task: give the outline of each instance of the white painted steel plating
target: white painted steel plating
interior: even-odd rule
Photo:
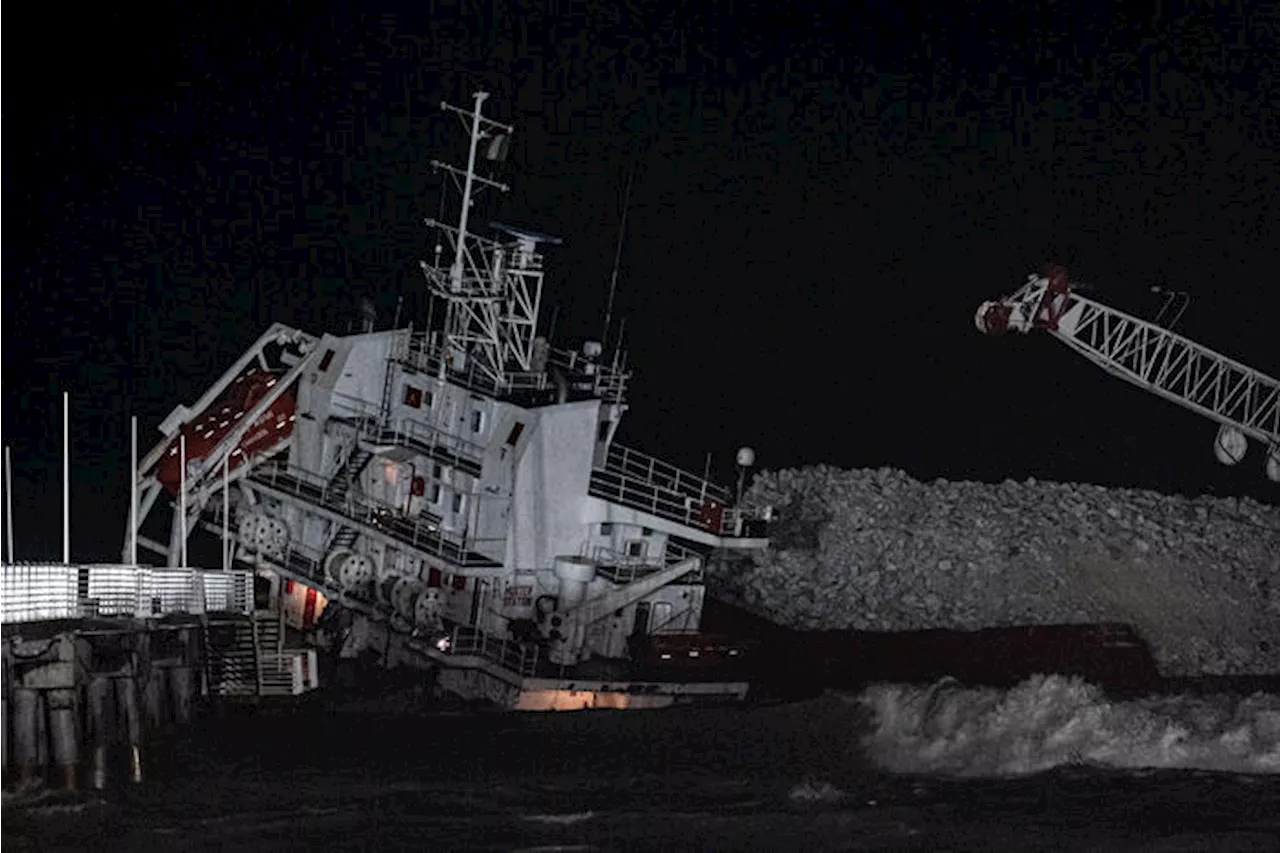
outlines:
[[[1003,326],[1023,334],[1039,327],[1111,374],[1273,448],[1280,447],[1280,381],[1166,329],[1068,291],[1055,324],[1036,323],[1037,312],[1044,306],[1050,279],[1031,275],[1027,284],[1013,294],[997,302],[983,304],[978,315],[978,328],[989,333],[1000,331],[999,311],[1009,311]]]

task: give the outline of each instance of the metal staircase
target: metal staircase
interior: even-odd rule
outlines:
[[[346,462],[332,480],[329,487],[328,492],[332,500],[339,502],[345,499],[356,479],[373,456],[372,451],[360,446],[355,446],[350,452]]]
[[[285,651],[281,614],[268,610],[253,611],[244,621],[222,621],[205,625],[205,641],[210,693],[223,697],[289,696],[297,693],[293,671],[293,654]]]
[[[352,448],[344,465],[334,476],[327,490],[328,499],[338,506],[345,502],[356,479],[373,456],[373,451],[358,445]],[[359,534],[358,528],[342,524],[332,542],[334,548],[351,548]]]
[[[338,532],[334,537],[332,541],[332,547],[334,550],[339,549],[350,549],[353,545],[359,534],[359,530],[351,526],[341,526]]]

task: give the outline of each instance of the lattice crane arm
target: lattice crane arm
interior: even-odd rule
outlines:
[[[1031,275],[1025,285],[1010,296],[981,305],[974,320],[979,330],[989,335],[1043,330],[1113,375],[1219,423],[1215,450],[1218,460],[1232,465],[1244,458],[1249,437],[1268,447],[1267,476],[1280,483],[1280,381],[1153,323],[1126,314],[1073,292],[1065,268],[1055,266],[1044,276]]]

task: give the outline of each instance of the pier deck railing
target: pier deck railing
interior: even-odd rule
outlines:
[[[0,620],[5,624],[60,619],[99,618],[157,618],[174,613],[198,614],[212,612],[250,613],[253,601],[253,577],[251,572],[100,564],[19,563],[3,565],[2,609]]]

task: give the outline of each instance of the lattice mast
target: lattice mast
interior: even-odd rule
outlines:
[[[497,225],[512,239],[500,242],[469,233],[470,214],[476,192],[487,188],[506,193],[508,185],[476,173],[482,142],[484,161],[492,162],[504,160],[514,129],[481,115],[487,92],[476,92],[473,110],[464,110],[442,102],[441,109],[457,114],[469,129],[470,140],[466,170],[435,160],[430,165],[449,174],[462,197],[456,226],[431,218],[425,223],[437,233],[434,264],[420,263],[434,298],[445,302],[441,347],[445,369],[462,372],[475,370],[488,375],[496,384],[502,384],[508,371],[530,371],[543,283],[542,256],[536,252],[537,243],[554,239],[547,236]]]
[[[974,319],[979,330],[989,335],[1040,330],[1046,332],[1113,375],[1220,424],[1214,448],[1218,460],[1232,466],[1243,458],[1250,438],[1267,447],[1266,476],[1280,483],[1280,381],[1166,329],[1074,293],[1065,268],[1055,266],[1044,276],[1031,275],[1023,288],[1000,300],[982,303]]]

